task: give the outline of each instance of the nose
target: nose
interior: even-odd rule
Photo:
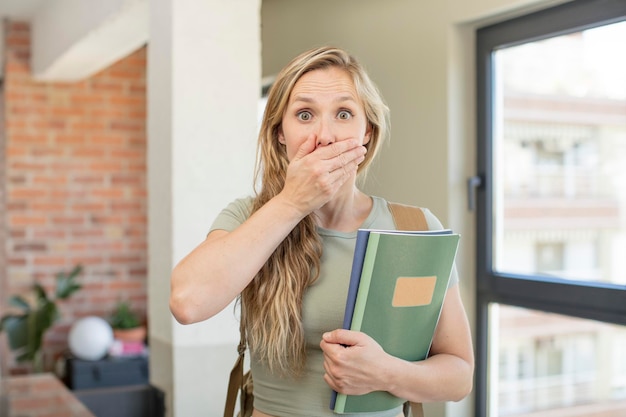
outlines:
[[[317,129],[317,147],[330,145],[336,141],[336,138],[332,126],[332,122],[325,120],[320,120]]]

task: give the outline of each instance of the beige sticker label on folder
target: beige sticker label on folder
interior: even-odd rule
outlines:
[[[392,304],[393,307],[410,307],[428,305],[432,302],[436,281],[436,276],[423,276],[419,277],[399,277],[396,282]]]

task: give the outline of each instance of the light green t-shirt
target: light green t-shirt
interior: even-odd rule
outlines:
[[[319,345],[323,333],[342,327],[346,299],[357,232],[340,232],[319,227],[318,231],[322,239],[323,249],[319,279],[305,291],[303,303],[303,323],[307,348],[307,361],[304,374],[297,379],[289,378],[272,374],[266,366],[255,358],[255,353],[251,352],[250,364],[254,382],[254,407],[269,415],[284,417],[310,417],[337,416],[330,410],[331,388],[324,382],[323,354]],[[237,199],[230,204],[218,215],[211,228],[232,231],[249,217],[252,198]],[[395,229],[393,218],[384,199],[372,196],[374,205],[371,212],[360,228],[385,229]],[[372,413],[349,414],[350,417],[396,417],[401,411],[401,407],[382,412]],[[425,209],[426,219],[431,230],[443,228],[440,222],[429,210]],[[450,286],[459,280],[454,268]]]

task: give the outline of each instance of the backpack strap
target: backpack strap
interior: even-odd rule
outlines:
[[[240,341],[238,347],[238,357],[232,370],[230,375],[224,412],[224,417],[233,417],[237,398],[240,390],[242,389],[244,381],[244,357],[247,346],[244,317],[241,313],[240,324]]]
[[[388,206],[393,217],[397,230],[429,230],[429,227],[423,211],[421,208],[397,203],[388,202]]]
[[[397,230],[429,230],[429,227],[422,208],[397,203],[388,202],[388,206],[391,212]],[[423,407],[421,403],[409,402],[408,401],[404,404],[403,411],[405,416],[420,417],[424,417]]]

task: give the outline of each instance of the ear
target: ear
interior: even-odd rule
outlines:
[[[278,128],[278,140],[281,144],[285,145],[286,143],[283,132],[282,127],[282,126]]]
[[[368,123],[368,126],[364,136],[363,145],[369,143],[373,129],[371,124]]]

